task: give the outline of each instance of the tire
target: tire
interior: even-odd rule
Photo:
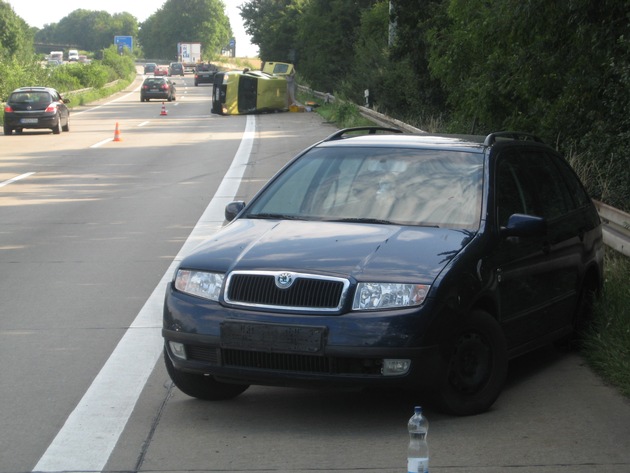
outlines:
[[[176,369],[173,364],[165,348],[164,355],[165,365],[168,373],[174,384],[184,393],[190,396],[203,400],[216,401],[233,399],[248,389],[249,385],[233,384],[223,383],[215,380],[214,377],[184,372]]]
[[[6,125],[4,125],[3,128],[4,135],[11,135],[13,130],[12,128]]]
[[[61,124],[61,118],[59,115],[57,118],[57,125],[54,127],[52,129],[53,134],[61,134],[62,129]]]
[[[172,96],[168,96],[167,99],[168,102],[170,102],[174,99],[173,98]]]
[[[62,126],[62,131],[67,132],[71,131],[70,130],[69,121],[69,116],[66,122],[66,125]]]
[[[448,344],[446,369],[439,383],[436,399],[438,406],[447,413],[461,416],[474,415],[487,411],[497,399],[504,385],[508,368],[507,344],[502,330],[498,323],[489,313],[476,309],[468,315]]]

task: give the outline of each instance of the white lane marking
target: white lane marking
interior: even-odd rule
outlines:
[[[136,126],[140,127],[144,126],[150,123],[150,121],[145,121],[141,123]]]
[[[97,148],[103,145],[112,141],[113,141],[113,138],[110,138],[103,140],[88,147],[93,148]]]
[[[181,259],[222,225],[224,218],[224,206],[234,199],[251,153],[255,132],[255,117],[249,114],[241,142],[233,161],[211,201],[175,259],[77,406],[67,419],[64,425],[34,468],[33,472],[81,471],[98,472],[104,468],[162,351],[161,325],[164,291]]]
[[[34,172],[30,172],[15,177],[5,181],[1,182],[0,183],[0,187],[2,187],[12,183],[28,177],[36,173]]]

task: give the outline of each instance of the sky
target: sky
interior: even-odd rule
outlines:
[[[22,19],[30,26],[41,28],[46,24],[56,23],[76,9],[106,11],[111,14],[125,12],[132,14],[141,22],[154,13],[166,2],[162,0],[65,0],[60,1],[48,0],[5,0]],[[256,57],[259,49],[250,43],[250,39],[245,33],[240,13],[237,7],[247,0],[223,0],[236,41],[236,56],[241,57]]]

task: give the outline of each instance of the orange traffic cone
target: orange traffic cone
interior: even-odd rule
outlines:
[[[160,116],[166,116],[167,114],[167,113],[164,102],[163,101],[162,106]]]
[[[118,141],[122,141],[121,136],[120,138],[119,125],[117,121],[116,123],[114,137],[113,141],[118,142]]]

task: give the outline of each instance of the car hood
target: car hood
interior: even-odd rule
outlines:
[[[431,283],[442,269],[470,240],[472,234],[468,231],[434,228],[374,224],[310,221],[238,219],[215,234],[182,261],[181,268],[226,272],[237,270],[271,270],[313,273],[341,277],[352,277],[358,280],[371,280]]]

